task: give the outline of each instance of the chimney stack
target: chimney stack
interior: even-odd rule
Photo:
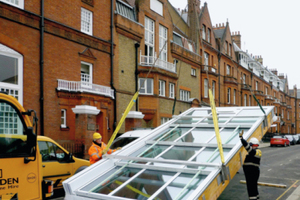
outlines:
[[[234,32],[236,33],[232,35],[232,38],[239,48],[241,49],[241,36],[239,30],[238,32]]]

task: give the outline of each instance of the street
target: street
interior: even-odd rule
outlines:
[[[260,199],[269,200],[284,200],[288,198],[299,185],[300,175],[299,165],[300,161],[300,144],[296,145],[292,145],[289,147],[267,147],[261,148],[262,154],[259,183],[260,182],[275,184],[282,184],[287,186],[286,188],[282,188],[265,186],[259,186]],[[241,168],[221,195],[217,200],[244,200],[248,199],[247,193],[246,184],[240,183],[240,180],[245,180],[244,174],[242,168]]]
[[[259,182],[262,182],[272,184],[279,184],[286,185],[286,188],[273,187],[267,186],[259,186],[260,199],[269,200],[284,200],[288,198],[293,192],[296,188],[294,184],[298,186],[300,183],[296,181],[300,180],[300,171],[299,167],[300,159],[300,144],[296,145],[293,145],[289,147],[268,147],[261,148],[262,154]],[[248,200],[246,185],[239,182],[245,179],[242,167],[238,172],[227,187],[220,196],[217,200]],[[58,198],[59,194],[52,198],[53,199],[57,200],[61,200],[64,198]],[[60,194],[65,194],[61,189]]]

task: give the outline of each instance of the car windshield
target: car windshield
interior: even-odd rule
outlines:
[[[275,136],[272,138],[285,138],[282,136]]]
[[[293,139],[292,136],[287,135],[285,136],[289,139]]]

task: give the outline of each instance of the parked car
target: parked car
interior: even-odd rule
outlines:
[[[136,130],[128,131],[122,134],[113,141],[110,147],[112,149],[116,149],[118,147],[123,147],[128,144],[141,137],[144,137],[148,135],[151,131],[151,129],[138,129]]]
[[[299,139],[298,138],[297,144],[300,144],[300,134],[295,134],[297,135]]]
[[[113,141],[111,147],[109,148],[114,149],[118,147],[122,147],[128,144],[141,137],[144,137],[148,135],[151,131],[151,129],[136,129],[138,130],[134,130],[126,132],[122,134]]]
[[[38,145],[42,160],[42,168],[43,178],[51,180],[54,182],[54,189],[62,188],[62,182],[73,175],[81,171],[90,165],[90,163],[88,160],[80,159],[75,157],[65,149],[49,137],[43,136],[37,136]]]
[[[273,138],[271,138],[270,143],[270,145],[271,147],[280,145],[281,146],[286,146],[284,147],[289,146],[290,146],[290,142],[288,138],[286,136],[282,135],[280,136],[273,136]]]
[[[295,138],[291,135],[285,135],[289,140],[291,145],[295,145],[296,143],[296,142]]]
[[[299,136],[297,135],[291,135],[293,136],[295,140],[295,144],[298,144],[299,142]]]

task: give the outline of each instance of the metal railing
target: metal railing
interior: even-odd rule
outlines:
[[[265,95],[266,100],[267,99],[274,100],[274,97],[270,95]]]
[[[95,84],[87,82],[79,81],[70,81],[58,79],[58,85],[57,90],[65,90],[71,92],[88,92],[101,95],[108,96],[114,99],[114,90],[109,87]]]
[[[202,67],[202,71],[206,71],[205,72],[207,71],[215,73],[217,72],[216,68],[212,67],[214,66],[205,65],[200,66]]]
[[[280,100],[276,98],[275,97],[274,103],[276,103],[280,104]]]
[[[143,65],[147,65],[152,66],[156,60],[156,62],[154,66],[171,72],[176,73],[176,65],[172,63],[165,61],[159,58],[158,59],[155,52],[154,56],[142,55],[141,50],[140,53],[140,64]]]

